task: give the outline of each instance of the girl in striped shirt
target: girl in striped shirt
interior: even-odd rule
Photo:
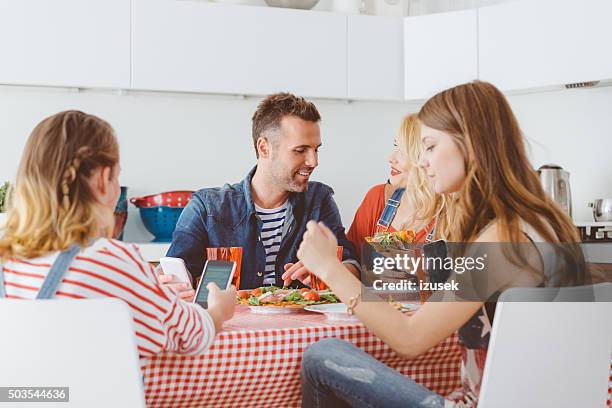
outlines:
[[[235,290],[222,291],[211,283],[207,311],[196,304],[183,301],[171,290],[158,284],[155,273],[149,264],[144,261],[136,246],[110,239],[114,224],[113,211],[119,196],[119,148],[112,126],[97,117],[76,111],[65,111],[43,120],[34,130],[28,140],[20,163],[11,207],[0,244],[0,298],[16,299],[55,298],[59,299],[120,298],[128,304],[132,313],[139,354],[141,358],[165,351],[187,354],[199,354],[210,346],[223,323],[234,314]],[[44,282],[47,287],[51,280],[46,277],[58,273],[58,283],[49,291],[40,289]],[[68,257],[68,267],[58,267]]]

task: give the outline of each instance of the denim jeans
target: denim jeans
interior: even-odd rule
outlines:
[[[444,398],[417,383],[377,360],[351,343],[341,340],[331,338],[322,340],[308,347],[304,353],[301,370],[302,392],[302,407],[312,408],[329,407],[433,407],[444,407]]]

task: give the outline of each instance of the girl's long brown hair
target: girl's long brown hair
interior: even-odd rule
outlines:
[[[33,131],[26,144],[19,167],[4,233],[0,241],[0,257],[34,258],[52,251],[65,250],[74,243],[85,247],[92,238],[111,235],[107,228],[112,224],[113,212],[99,204],[89,189],[87,181],[93,170],[99,167],[114,167],[119,161],[119,147],[112,127],[101,118],[78,111],[65,111],[44,119]]]
[[[504,95],[492,84],[480,81],[473,81],[441,92],[429,99],[420,110],[418,117],[426,126],[448,133],[453,137],[465,157],[466,179],[461,190],[455,194],[453,224],[449,231],[449,240],[456,242],[469,242],[475,239],[493,219],[497,223],[502,241],[516,243],[521,241],[521,219],[533,227],[547,242],[556,243],[580,242],[579,234],[570,217],[559,208],[544,192],[536,172],[532,168],[528,159],[522,133],[515,117]],[[582,258],[578,253],[575,257]]]

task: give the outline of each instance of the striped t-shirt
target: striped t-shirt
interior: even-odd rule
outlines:
[[[118,241],[101,238],[81,251],[73,261],[58,287],[55,295],[56,299],[115,298],[122,299],[129,306],[133,319],[138,351],[141,359],[165,351],[191,355],[200,354],[213,343],[215,335],[214,322],[206,310],[196,304],[183,301],[167,287],[158,284],[155,273],[150,264],[144,261],[137,247]],[[59,252],[54,252],[38,258],[25,260],[17,259],[9,259],[3,265],[5,288],[8,299],[35,299],[44,280]]]
[[[260,238],[265,250],[266,256],[266,263],[263,281],[264,285],[275,284],[276,278],[276,260],[282,238],[283,229],[287,207],[287,200],[284,204],[277,208],[271,209],[265,209],[255,205],[257,217],[262,221],[262,228]]]

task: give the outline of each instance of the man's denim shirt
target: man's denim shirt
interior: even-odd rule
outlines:
[[[248,289],[263,286],[266,257],[264,246],[260,241],[260,232],[263,224],[256,215],[251,190],[251,180],[257,167],[254,167],[242,182],[217,188],[207,188],[196,191],[179,218],[167,256],[182,258],[193,277],[197,278],[201,275],[206,259],[206,247],[243,247],[243,253],[240,282],[240,289]],[[302,193],[290,193],[287,214],[284,225],[283,237],[276,261],[276,286],[282,286],[283,282],[281,277],[286,263],[297,262],[297,251],[309,220],[323,221],[334,233],[338,240],[338,244],[343,246],[343,261],[347,261],[358,266],[353,245],[346,237],[337,206],[332,196],[334,192],[329,186],[318,182],[309,182],[307,191]]]

